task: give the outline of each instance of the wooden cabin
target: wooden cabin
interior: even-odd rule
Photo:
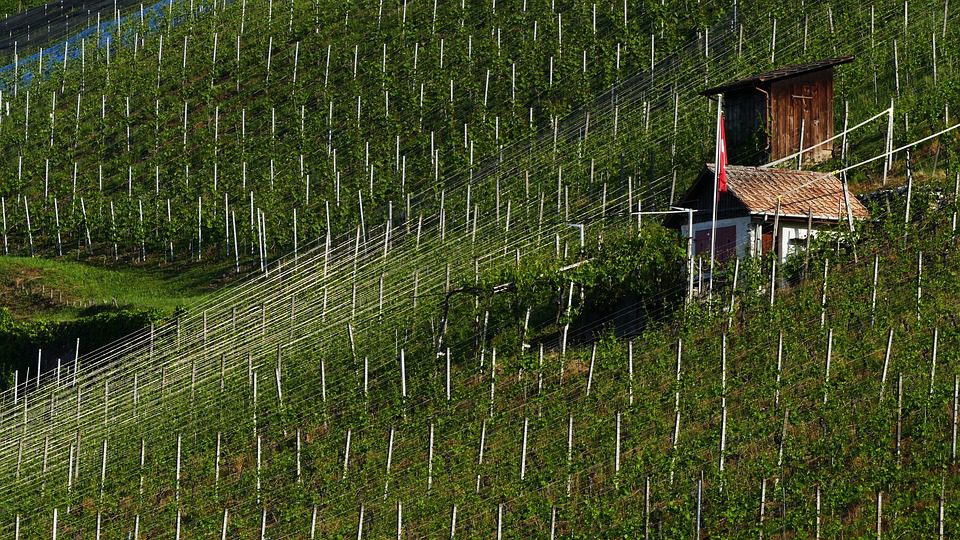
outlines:
[[[816,235],[818,230],[852,219],[867,219],[871,214],[852,194],[845,198],[842,182],[829,173],[727,165],[727,191],[720,193],[718,197],[715,248],[716,260],[723,262],[734,257],[759,256],[773,252],[780,262],[785,262],[789,255],[804,249],[808,234]],[[693,224],[694,256],[709,257],[715,168],[713,164],[707,164],[691,187],[678,202],[677,206],[694,209]],[[668,225],[679,228],[683,237],[688,237],[688,215],[675,213],[667,221]],[[774,245],[774,223],[779,227]]]
[[[740,165],[762,165],[799,152],[801,147],[810,148],[834,136],[833,87],[833,67],[854,61],[852,55],[805,64],[789,66],[704,90],[701,95],[709,96],[722,94],[727,140],[728,162]],[[834,146],[832,141],[803,154],[803,163],[816,163],[831,158]]]

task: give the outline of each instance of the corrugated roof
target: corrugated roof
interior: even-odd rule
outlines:
[[[704,90],[701,95],[707,96],[725,93],[743,88],[753,87],[758,85],[825,69],[838,65],[845,64],[853,61],[855,57],[851,55],[809,63],[787,66],[747,78],[742,79]]]
[[[809,210],[815,219],[828,220],[846,219],[846,210],[844,203],[843,186],[839,179],[828,173],[727,165],[728,189],[745,205],[752,214],[776,214],[779,199],[781,216],[791,216],[806,217]],[[857,219],[866,219],[870,217],[869,210],[851,194],[850,203],[853,217]],[[712,178],[716,166],[712,164],[705,165]]]

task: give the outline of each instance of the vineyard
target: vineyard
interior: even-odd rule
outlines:
[[[943,537],[957,535],[958,329],[957,132],[929,138],[950,125],[960,97],[958,11],[947,3],[913,2],[771,4],[673,1],[593,4],[561,1],[330,3],[328,2],[166,2],[99,13],[79,38],[19,51],[0,73],[0,199],[3,255],[131,271],[214,272],[230,284],[164,314],[120,340],[92,351],[81,334],[68,354],[3,359],[7,387],[0,396],[0,530],[14,538],[610,537]],[[713,154],[716,103],[697,94],[705,88],[773,67],[850,54],[858,59],[836,72],[837,133],[859,123],[824,171],[867,162],[891,148],[907,148],[849,172],[849,185],[871,205],[873,220],[821,235],[808,252],[777,268],[770,259],[751,259],[688,283],[686,242],[645,212],[670,208]]]

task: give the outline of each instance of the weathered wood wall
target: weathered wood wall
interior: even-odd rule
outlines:
[[[832,70],[827,69],[771,83],[770,89],[771,110],[771,145],[770,160],[775,160],[800,151],[800,129],[803,124],[803,147],[808,148],[833,136],[833,89]],[[806,164],[822,161],[831,157],[833,150],[832,142],[808,152],[804,152],[803,160]]]

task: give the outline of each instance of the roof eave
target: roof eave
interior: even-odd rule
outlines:
[[[808,68],[799,70],[793,73],[777,73],[794,66],[787,66],[780,69],[739,80],[715,87],[706,89],[699,94],[708,97],[719,94],[725,94],[737,90],[745,89],[784,79],[820,71],[852,62],[856,56],[850,55],[825,60],[808,64],[802,64],[796,67],[810,66]]]
[[[845,214],[839,217],[835,215],[812,214],[812,216],[805,214],[785,214],[781,213],[779,217],[782,219],[795,219],[805,221],[810,217],[816,221],[826,221],[839,222],[847,219]],[[771,211],[750,211],[750,216],[765,217],[775,216],[777,212]],[[869,219],[869,216],[864,217],[854,215],[855,220]]]

